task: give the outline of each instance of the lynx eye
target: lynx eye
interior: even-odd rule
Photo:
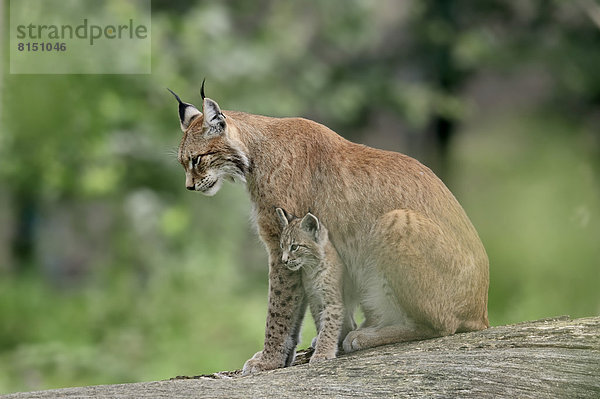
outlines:
[[[188,167],[190,170],[195,168],[199,163],[201,158],[201,156],[196,156],[194,157],[190,157],[188,163]]]
[[[218,153],[216,152],[218,151],[208,151],[208,152],[201,154],[197,155],[194,157],[190,158],[191,168],[198,166],[203,158],[203,157],[210,156]]]
[[[297,250],[299,246],[296,244],[292,244],[290,247],[290,251],[294,252],[295,251]]]

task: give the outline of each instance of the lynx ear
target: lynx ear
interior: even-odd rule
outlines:
[[[309,212],[304,217],[301,222],[300,227],[305,231],[311,234],[316,242],[318,239],[320,227],[319,222],[316,216],[315,216]]]
[[[191,123],[193,119],[202,114],[198,109],[191,104],[182,102],[178,95],[171,90],[167,88],[168,91],[175,97],[179,104],[178,111],[179,111],[180,125],[183,132],[185,132]]]
[[[276,208],[276,212],[277,214],[282,228],[288,225],[290,221],[292,221],[295,217],[284,210],[285,209],[280,208]]]
[[[213,134],[220,134],[224,132],[226,124],[225,119],[225,115],[221,111],[218,104],[214,101],[209,98],[204,98],[203,105],[204,116],[203,125]]]

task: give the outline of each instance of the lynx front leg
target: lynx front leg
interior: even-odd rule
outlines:
[[[340,331],[338,334],[338,340],[337,344],[339,350],[343,349],[342,344],[344,339],[348,333],[356,329],[357,325],[353,315],[356,307],[355,303],[350,300],[343,303],[342,312],[342,322]],[[320,336],[319,332],[322,330],[323,326],[322,320],[324,319],[322,315],[324,311],[320,308],[314,306],[315,310],[311,306],[311,313],[316,326],[317,336],[314,337],[311,342],[311,346],[314,350],[317,346],[317,343]]]
[[[310,364],[321,361],[335,358],[338,350],[338,343],[342,329],[344,313],[343,305],[326,305],[323,310],[320,316],[320,329],[318,333],[316,344],[314,347],[315,351],[310,360]]]
[[[281,264],[277,256],[272,256],[270,261],[269,282],[269,300],[265,334],[264,349],[256,354],[246,362],[243,368],[244,375],[288,366],[294,361],[295,349],[298,342],[302,319],[306,310],[306,302],[304,298],[300,271],[290,271]]]

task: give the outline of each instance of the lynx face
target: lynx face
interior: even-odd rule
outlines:
[[[245,176],[248,166],[248,159],[235,145],[228,140],[226,131],[217,136],[207,135],[205,130],[194,131],[195,124],[185,134],[179,149],[179,161],[184,168],[186,176],[186,189],[198,191],[207,196],[213,196],[220,188],[225,177],[233,181],[240,181],[245,182]]]
[[[180,124],[184,134],[179,148],[178,159],[184,168],[186,177],[186,189],[196,191],[208,196],[216,194],[221,187],[224,177],[231,180],[245,182],[245,175],[249,166],[248,158],[229,136],[229,130],[225,116],[221,111],[217,103],[208,98],[204,99],[203,106],[204,114],[198,110],[192,105],[181,101],[178,96],[173,93],[179,103]]]
[[[324,227],[320,225],[318,219],[313,215],[309,213],[301,219],[292,216],[286,213],[280,207],[276,210],[283,228],[280,239],[280,247],[282,251],[282,262],[290,270],[298,270],[303,267],[306,268],[311,268],[319,265],[324,257],[324,247],[327,241],[327,233]]]

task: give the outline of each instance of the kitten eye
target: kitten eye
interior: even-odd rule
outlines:
[[[297,250],[299,246],[296,244],[294,244],[290,246],[290,251],[294,252],[295,251]]]
[[[282,248],[283,250],[283,243],[280,242],[279,246],[281,250]]]

